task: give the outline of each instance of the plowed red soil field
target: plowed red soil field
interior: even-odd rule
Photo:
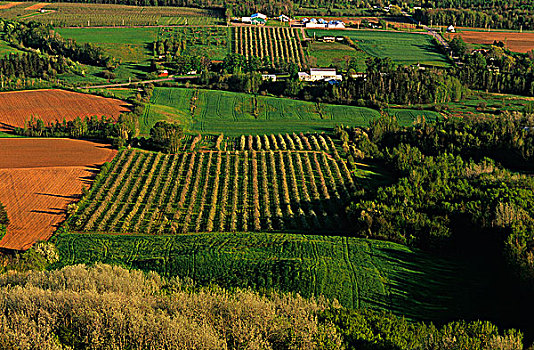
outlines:
[[[100,165],[112,159],[116,153],[106,145],[87,141],[59,139],[0,139],[0,200],[6,207],[11,222],[7,229],[7,233],[0,241],[0,248],[22,250],[29,249],[34,242],[49,239],[60,222],[64,221],[67,205],[78,200],[82,192],[82,187],[89,187]]]
[[[128,111],[128,105],[124,102],[120,100],[62,90],[51,89],[47,90],[21,91],[0,93],[0,130],[10,130],[15,127],[23,127],[26,121],[32,116],[40,118],[47,124],[57,121],[69,121],[79,117],[94,116],[106,116],[116,118],[122,113]]]
[[[510,32],[488,32],[464,31],[463,32],[451,34],[447,34],[448,39],[457,36],[461,36],[465,42],[473,44],[491,44],[495,41],[501,41],[506,44],[506,47],[510,50],[516,52],[525,53],[534,49],[534,33],[530,32],[526,33]]]
[[[39,10],[51,4],[49,3],[36,3],[24,9],[29,10]]]

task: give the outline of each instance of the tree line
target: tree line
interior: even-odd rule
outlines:
[[[430,25],[473,27],[478,28],[499,29],[530,30],[534,29],[534,9],[529,10],[514,8],[505,8],[503,7],[499,9],[479,10],[451,8],[441,9],[425,9],[415,10],[414,18],[423,23]]]
[[[423,121],[415,127],[399,127],[394,118],[385,117],[371,123],[370,128],[337,129],[338,136],[342,139],[349,160],[370,159],[382,162],[395,172],[396,180],[391,185],[373,189],[360,188],[349,210],[356,229],[355,234],[431,249],[453,248],[460,242],[491,241],[504,248],[503,254],[524,279],[534,284],[534,249],[534,178],[528,175],[534,170],[532,166],[534,158],[534,115],[507,112],[500,115],[490,115],[478,118],[451,119],[434,123]]]
[[[361,349],[365,350],[402,349],[523,349],[523,335],[515,330],[500,330],[490,322],[476,321],[471,322],[457,321],[438,327],[430,323],[412,322],[386,312],[345,309],[323,298],[308,300],[293,294],[285,294],[275,291],[263,294],[244,289],[227,290],[216,286],[202,288],[187,280],[165,279],[155,273],[146,273],[117,266],[99,264],[89,267],[84,265],[68,266],[59,270],[39,271],[53,266],[58,257],[52,244],[39,243],[18,258],[12,267],[19,271],[0,275],[0,309],[4,316],[0,320],[0,325],[4,331],[0,334],[0,347],[7,349],[61,349],[65,348],[88,349],[154,349],[169,348],[192,349],[239,349],[246,348],[305,349]],[[36,270],[24,272],[30,265]]]

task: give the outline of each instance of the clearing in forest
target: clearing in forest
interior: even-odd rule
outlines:
[[[112,117],[116,119],[120,114],[128,111],[127,104],[123,101],[87,94],[61,90],[52,89],[50,90],[41,90],[6,92],[0,93],[0,130],[11,130],[16,127],[24,127],[26,121],[28,121],[32,116],[41,119],[47,124],[57,121],[68,121],[76,119],[78,117],[99,116],[97,117],[105,116]]]
[[[11,222],[7,229],[7,233],[0,241],[0,248],[20,250],[28,249],[35,242],[49,239],[59,223],[64,219],[67,205],[79,199],[83,187],[87,187],[92,183],[92,179],[100,164],[111,160],[116,152],[110,149],[108,145],[100,144],[87,141],[60,139],[13,139],[0,139],[0,149],[2,153],[0,160],[0,200],[6,207]]]

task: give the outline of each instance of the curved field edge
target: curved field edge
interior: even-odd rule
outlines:
[[[152,98],[140,126],[140,134],[148,134],[152,126],[159,120],[166,120],[180,123],[186,129],[191,132],[207,134],[223,134],[229,136],[237,136],[245,134],[261,135],[266,134],[310,132],[321,132],[333,129],[336,125],[357,126],[368,126],[369,122],[379,117],[380,113],[372,108],[345,105],[317,104],[312,102],[267,96],[258,96],[241,93],[215,90],[198,90],[170,87],[156,87]],[[418,117],[423,117],[430,121],[441,117],[435,111],[408,109],[398,109],[390,108],[387,113],[396,116],[400,124],[408,126],[413,124]]]
[[[248,287],[258,290],[276,290],[297,292],[306,297],[323,295],[331,299],[337,299],[343,306],[388,310],[409,318],[441,321],[456,318],[464,311],[464,303],[459,296],[469,288],[470,283],[464,283],[469,277],[463,275],[461,266],[451,260],[443,259],[394,243],[363,239],[331,236],[255,233],[188,234],[175,236],[146,236],[66,233],[56,235],[53,239],[60,253],[60,261],[54,268],[75,264],[92,264],[98,262],[121,265],[130,268],[157,272],[167,277],[178,276],[182,278],[190,278],[202,285],[216,284],[227,288]]]

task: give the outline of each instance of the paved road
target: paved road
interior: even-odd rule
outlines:
[[[108,84],[104,85],[94,85],[90,86],[78,87],[81,89],[102,88],[123,87],[133,85],[141,85],[145,84],[162,82],[169,81],[183,80],[201,77],[198,75],[189,75],[187,76],[169,76],[168,78],[158,79],[139,81],[127,83]]]

